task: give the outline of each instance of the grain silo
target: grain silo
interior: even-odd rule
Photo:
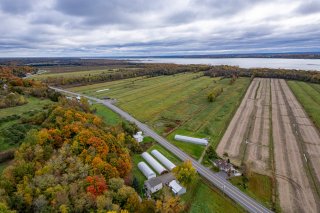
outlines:
[[[176,167],[172,162],[163,155],[157,150],[153,150],[152,152],[151,150],[151,154],[154,156],[155,156],[156,159],[160,161],[160,163],[162,163],[165,167],[171,171],[172,169]]]
[[[146,152],[142,153],[141,155],[147,162],[158,174],[162,174],[167,172],[167,170],[157,161],[148,153]]]
[[[138,167],[142,173],[146,176],[147,179],[150,179],[156,177],[156,175],[153,171],[146,163],[142,162],[140,162],[139,164],[138,162]]]
[[[206,145],[208,144],[208,140],[207,139],[203,139],[197,138],[186,136],[179,135],[175,135],[175,138],[174,139],[178,141],[180,141],[196,144],[202,145]]]

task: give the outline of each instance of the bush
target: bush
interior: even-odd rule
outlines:
[[[222,91],[223,93],[223,88],[219,87],[220,88],[216,88],[209,94],[208,95],[208,101],[211,102],[215,101],[218,96],[221,95]]]

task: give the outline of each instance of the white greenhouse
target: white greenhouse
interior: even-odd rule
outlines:
[[[176,167],[175,164],[174,164],[168,159],[157,150],[153,150],[152,152],[151,150],[151,154],[154,156],[155,156],[156,159],[160,161],[160,163],[162,163],[165,167],[171,171],[172,169]]]
[[[145,175],[147,179],[150,179],[156,177],[156,175],[150,167],[144,162],[140,162],[139,164],[138,162],[138,167],[143,174]]]
[[[158,174],[162,174],[167,172],[167,170],[157,161],[148,153],[146,152],[142,153],[141,155],[147,162]]]
[[[195,144],[202,145],[206,145],[208,144],[208,140],[207,139],[203,139],[186,136],[180,135],[175,135],[175,138],[174,139],[178,141],[181,141]]]

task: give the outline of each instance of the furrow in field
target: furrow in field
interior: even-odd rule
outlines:
[[[267,173],[269,169],[269,164],[268,166],[269,158],[269,130],[270,126],[269,121],[269,106],[270,94],[269,79],[262,79],[260,84],[260,88],[257,94],[255,108],[256,106],[256,111],[254,123],[249,139],[249,143],[247,145],[245,160],[246,164],[250,165],[251,169],[260,173]]]

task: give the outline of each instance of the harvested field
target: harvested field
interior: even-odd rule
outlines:
[[[265,174],[266,172],[270,173],[269,162],[269,130],[270,126],[269,121],[270,93],[270,88],[269,79],[261,79],[255,78],[252,82],[241,104],[232,120],[217,149],[217,153],[221,156],[225,153],[227,153],[232,162],[240,166],[244,160],[248,166],[250,164],[250,169]]]
[[[318,130],[316,129],[284,80],[274,79],[254,79],[251,84],[239,108],[230,124],[217,149],[217,153],[221,156],[227,152],[232,161],[238,165],[245,164],[252,170],[259,173],[274,176],[277,181],[281,209],[285,212],[317,212],[320,208],[319,190],[320,170],[320,138]],[[274,154],[274,161],[272,161],[271,154]],[[274,153],[270,152],[272,144]],[[275,164],[273,169],[271,162]]]
[[[290,90],[284,80],[272,80],[271,86],[272,90],[272,114],[275,166],[279,192],[280,204],[283,210],[287,212],[294,210],[298,212],[317,212],[319,208],[319,197],[316,192],[318,186],[319,188],[319,177],[320,141],[319,134]]]

